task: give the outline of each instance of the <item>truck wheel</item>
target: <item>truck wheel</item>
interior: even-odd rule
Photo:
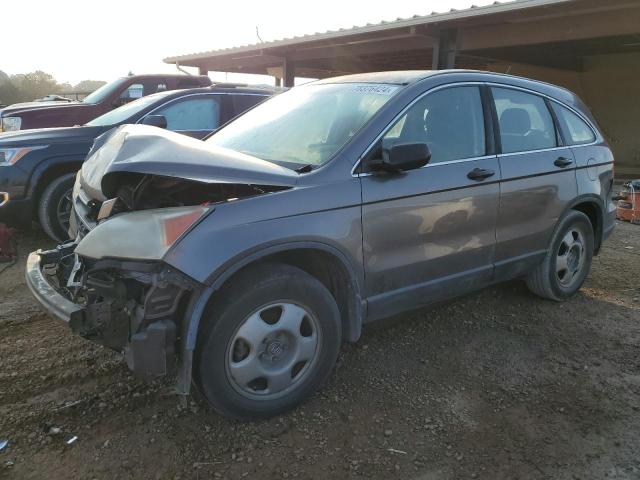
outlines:
[[[557,301],[565,300],[576,293],[583,284],[590,269],[594,248],[594,237],[593,228],[589,219],[584,213],[577,211],[570,211],[559,222],[554,232],[549,249],[542,263],[527,276],[526,281],[529,290],[541,297]]]
[[[341,342],[340,314],[333,296],[320,281],[298,268],[272,262],[244,271],[214,298],[211,308],[205,315],[196,353],[195,372],[196,380],[204,395],[215,410],[224,416],[242,420],[266,418],[289,410],[307,398],[326,381],[336,361]]]
[[[69,173],[56,178],[46,187],[41,196],[38,214],[40,224],[46,233],[53,239],[59,242],[62,242],[68,239],[69,217],[71,213],[72,203],[71,195],[75,178],[75,173]]]

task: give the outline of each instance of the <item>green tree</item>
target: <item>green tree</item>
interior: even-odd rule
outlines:
[[[65,92],[92,92],[107,82],[96,80],[84,80],[73,86],[66,82],[61,84],[57,82],[53,76],[45,72],[39,70],[25,74],[9,75],[0,70],[0,104],[10,104],[22,102],[28,102],[52,94],[59,94],[64,95]]]
[[[42,97],[46,95],[59,93],[60,89],[58,84],[52,75],[39,70],[34,72],[23,74],[14,75],[10,78],[20,91],[24,101],[30,101]]]
[[[21,100],[20,92],[18,88],[14,85],[9,76],[4,72],[0,70],[0,104],[8,104],[15,103]]]
[[[107,83],[105,81],[91,80],[84,80],[73,86],[73,91],[80,92],[85,92],[89,93],[94,91]]]

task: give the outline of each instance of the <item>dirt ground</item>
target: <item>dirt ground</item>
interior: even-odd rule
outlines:
[[[228,422],[209,410],[201,399],[193,396],[187,409],[181,409],[168,381],[145,382],[132,378],[119,355],[71,335],[65,327],[39,311],[23,280],[24,260],[0,275],[0,438],[10,442],[0,453],[0,478],[101,479],[313,478],[434,479],[482,478],[489,479],[640,479],[640,227],[621,223],[594,263],[591,275],[581,292],[563,305],[533,297],[519,281],[493,287],[435,308],[406,315],[367,327],[358,345],[345,345],[328,387],[292,413],[260,424]],[[34,248],[51,245],[41,233],[33,232],[19,237],[22,256]]]

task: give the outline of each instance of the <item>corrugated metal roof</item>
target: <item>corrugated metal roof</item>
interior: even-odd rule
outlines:
[[[477,16],[494,14],[529,8],[570,2],[575,0],[515,0],[507,2],[496,1],[492,4],[484,6],[473,5],[469,8],[460,10],[452,9],[447,12],[433,12],[428,15],[415,15],[409,18],[401,18],[391,21],[382,21],[378,23],[326,31],[259,43],[168,57],[164,59],[164,63],[173,63],[247,52],[266,48],[283,47],[295,44],[338,38],[350,35],[368,33],[412,26],[456,20]]]

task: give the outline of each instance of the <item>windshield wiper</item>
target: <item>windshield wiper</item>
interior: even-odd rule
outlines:
[[[300,174],[307,173],[311,172],[313,170],[314,166],[313,164],[306,164],[294,169],[294,171]]]

